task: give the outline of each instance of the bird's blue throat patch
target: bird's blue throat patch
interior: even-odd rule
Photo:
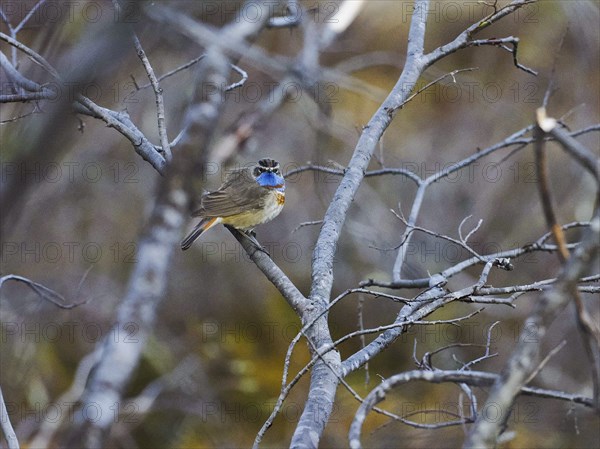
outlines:
[[[264,187],[275,189],[282,192],[285,191],[284,178],[274,173],[270,172],[264,172],[258,176],[256,180],[257,180],[258,184]]]

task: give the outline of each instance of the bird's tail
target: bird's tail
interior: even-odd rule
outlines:
[[[181,243],[181,249],[185,250],[189,249],[192,244],[203,232],[207,230],[211,227],[216,224],[218,219],[214,217],[209,218],[203,218],[195,227],[192,231]]]

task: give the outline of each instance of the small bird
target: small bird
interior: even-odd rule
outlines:
[[[200,208],[191,215],[202,218],[193,230],[181,243],[182,250],[187,250],[192,244],[203,232],[220,223],[224,224],[245,232],[249,238],[257,244],[256,240],[249,236],[245,231],[250,231],[256,226],[272,220],[281,212],[285,201],[285,182],[280,170],[279,163],[273,159],[265,158],[258,161],[257,165],[232,171],[227,176],[224,182],[218,190],[206,193],[202,196]]]

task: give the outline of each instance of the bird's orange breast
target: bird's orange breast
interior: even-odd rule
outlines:
[[[285,202],[285,194],[281,193],[282,192],[277,192],[276,200],[278,206],[283,206]]]

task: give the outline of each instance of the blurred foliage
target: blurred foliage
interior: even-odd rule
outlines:
[[[61,311],[20,286],[7,285],[1,292],[2,350],[1,385],[19,435],[26,441],[52,411],[49,407],[70,385],[79,362],[109,331],[135,259],[136,239],[151,207],[157,174],[117,132],[90,118],[70,117],[61,130],[61,140],[69,143],[52,166],[20,168],[10,165],[43,118],[47,103],[2,105],[1,120],[33,112],[27,117],[0,125],[3,176],[30,176],[36,184],[21,206],[19,222],[2,236],[2,272],[24,275],[86,305]],[[249,447],[278,396],[286,348],[299,329],[297,317],[224,229],[212,229],[187,253],[178,253],[173,262],[169,292],[161,306],[154,333],[127,394],[138,395],[151,382],[182,369],[180,363],[188,357],[198,365],[175,382],[166,382],[148,415],[136,416],[133,409],[121,409],[111,435],[115,447]],[[519,36],[519,61],[539,71],[537,78],[515,68],[510,54],[492,47],[466,49],[442,60],[427,72],[421,86],[442,74],[459,68],[478,67],[423,92],[400,111],[381,142],[381,158],[386,166],[411,168],[424,177],[531,124],[555,66],[555,91],[548,112],[575,130],[599,122],[599,3],[590,1],[541,1],[491,27],[484,36]],[[346,165],[360,131],[396,81],[404,63],[411,1],[368,1],[357,19],[321,58],[322,66],[339,71],[351,59],[360,67],[339,77],[362,87],[357,92],[334,82],[330,102],[333,116],[327,120],[306,94],[288,103],[259,127],[239,164],[269,155],[289,169],[310,161]],[[546,232],[534,177],[532,147],[508,157],[505,150],[427,192],[419,225],[456,237],[458,225],[467,214],[485,221],[473,238],[474,249],[485,253],[526,244]],[[397,245],[404,227],[388,210],[401,208],[408,215],[415,186],[402,177],[368,178],[360,188],[347,221],[336,257],[334,295],[369,277],[389,279]],[[364,369],[349,376],[349,383],[363,396],[384,377],[415,367],[412,358],[415,341],[417,356],[452,342],[485,344],[488,326],[501,319],[493,349],[499,355],[480,366],[496,372],[503,364],[537,295],[527,294],[518,301],[517,308],[488,307],[457,330],[449,326],[416,327],[368,365],[369,384]],[[303,221],[320,220],[340,179],[307,171],[288,181],[286,208],[278,219],[257,229],[258,238],[301,291],[308,293],[311,255],[319,226],[308,226],[292,232]],[[509,426],[517,435],[501,447],[593,447],[600,437],[598,418],[579,406],[524,397],[518,401]],[[87,93],[98,105],[127,111],[153,142],[158,142],[154,98],[150,89],[136,91],[131,78],[144,85],[144,72],[131,45],[123,65],[97,79]],[[56,65],[95,23],[84,13],[100,7],[100,22],[114,19],[109,2],[75,2],[72,19],[55,21],[46,13],[32,19],[18,37]],[[543,347],[546,352],[565,338],[568,344],[533,382],[537,386],[591,395],[587,364],[570,309],[551,328]],[[548,149],[559,222],[589,219],[593,204],[593,180],[552,143]],[[415,429],[374,414],[365,422],[365,447],[459,447],[464,435],[460,426],[437,430]],[[157,74],[165,73],[203,52],[172,30],[164,29],[142,17],[135,27]],[[432,2],[426,42],[427,50],[448,41],[481,15],[481,2]],[[458,387],[421,383],[397,389],[382,405],[397,413],[457,406]],[[227,99],[222,128],[266,98],[278,79],[243,57],[237,63],[250,73],[248,84]],[[455,263],[466,255],[448,244],[419,233],[405,275],[417,278]],[[537,254],[516,261],[513,273],[493,273],[489,281],[496,286],[553,278],[558,266],[554,256]],[[304,378],[296,387],[263,442],[265,448],[287,445],[302,409],[308,378]],[[181,117],[190,94],[192,73],[185,71],[163,81],[170,139],[179,132]],[[346,447],[348,426],[358,403],[341,387],[336,406],[321,447]],[[253,44],[272,54],[293,56],[303,48],[302,28],[265,30]],[[237,2],[165,2],[217,27],[233,16],[208,14],[206,5],[213,4],[219,12],[236,10]],[[333,308],[330,320],[335,339],[357,329],[357,295]],[[365,327],[389,324],[401,306],[366,297],[363,312]],[[435,359],[439,366],[449,368],[481,355],[482,347],[447,350]],[[430,318],[446,319],[470,313],[475,307],[453,303]],[[292,376],[310,359],[304,342],[297,346],[290,368]],[[44,72],[20,54],[21,69],[36,81],[46,80]],[[479,267],[450,280],[450,290],[478,278]],[[415,415],[416,422],[435,422],[449,418],[440,413]],[[209,189],[219,184],[225,169],[220,167],[205,180]],[[598,152],[599,135],[588,134],[579,141]],[[340,347],[343,358],[361,347],[356,338]],[[597,298],[587,299],[592,314],[599,316]],[[112,338],[135,338],[135,330],[125,330]],[[337,5],[333,2],[305,2],[305,7]],[[17,23],[24,11],[18,7],[9,19]],[[4,11],[16,2],[1,2]],[[378,54],[390,62],[377,64]]]

